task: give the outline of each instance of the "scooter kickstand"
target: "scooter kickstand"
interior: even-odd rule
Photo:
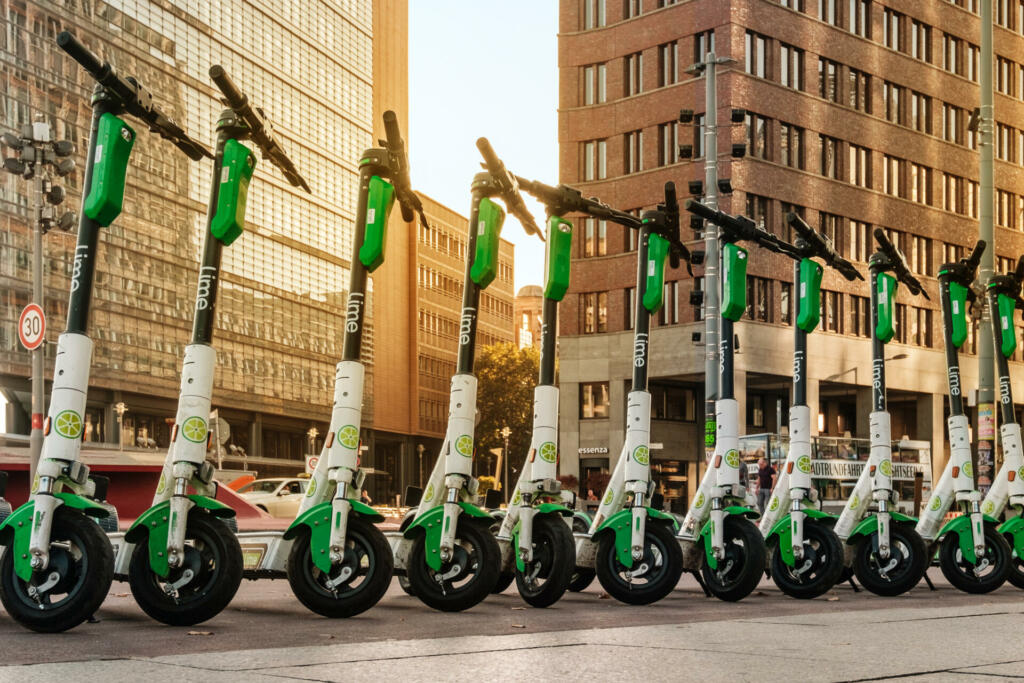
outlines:
[[[696,580],[704,592],[705,596],[709,598],[713,596],[709,588],[706,583],[703,579],[699,571],[692,571],[691,574]]]
[[[923,576],[924,579],[931,591],[937,591],[935,586],[926,572],[925,572]]]

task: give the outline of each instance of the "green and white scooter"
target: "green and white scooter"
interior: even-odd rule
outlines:
[[[141,121],[153,132],[170,141],[195,161],[210,154],[155,105],[151,94],[135,78],[119,76],[110,64],[104,63],[66,31],[57,35],[57,43],[98,82],[92,96],[92,119],[83,188],[83,200],[73,266],[66,328],[58,340],[50,405],[44,428],[44,443],[30,499],[0,524],[0,544],[7,546],[0,563],[0,599],[10,615],[25,627],[41,633],[69,630],[92,616],[102,603],[114,578],[114,558],[110,542],[92,517],[107,517],[107,510],[91,498],[97,489],[80,457],[92,347],[87,331],[100,229],[109,226],[121,212],[129,156],[137,134],[121,117],[127,114]]]
[[[722,600],[737,601],[746,597],[756,588],[766,567],[767,551],[765,540],[754,522],[761,515],[748,504],[746,488],[740,483],[741,460],[738,449],[740,422],[739,405],[734,395],[733,361],[734,357],[734,322],[740,319],[746,309],[746,273],[748,251],[736,243],[747,240],[765,249],[800,259],[801,254],[796,248],[755,225],[748,217],[730,215],[689,199],[685,209],[720,227],[722,288],[720,318],[720,373],[719,396],[716,402],[716,445],[712,460],[698,488],[697,495],[679,530],[678,539],[683,551],[684,569],[695,572],[701,570],[708,592]]]
[[[798,235],[794,245],[801,256],[794,264],[795,311],[792,403],[789,412],[789,451],[759,525],[768,546],[770,576],[779,589],[791,597],[809,599],[822,595],[840,580],[845,565],[843,545],[832,529],[836,516],[823,511],[812,481],[811,412],[807,402],[807,338],[820,322],[820,290],[823,268],[814,258],[820,258],[850,281],[864,278],[851,263],[838,255],[828,237],[815,231],[794,213],[788,213],[787,222]]]
[[[170,444],[151,507],[135,519],[118,551],[118,574],[123,573],[125,563],[131,592],[142,609],[153,618],[169,625],[192,625],[216,616],[232,599],[242,579],[242,555],[238,540],[223,518],[234,518],[234,510],[216,500],[215,466],[206,460],[216,352],[212,344],[222,251],[242,235],[248,190],[256,163],[255,154],[242,142],[250,139],[293,185],[310,190],[280,146],[263,111],[251,104],[221,66],[212,66],[209,73],[228,104],[218,120],[212,185],[198,283],[191,340],[185,349],[178,406]]]
[[[500,197],[529,234],[542,235],[524,204],[514,175],[508,172],[485,138],[479,138],[477,144],[485,160],[487,171],[477,174],[473,181],[456,374],[452,377],[447,428],[440,455],[432,471],[413,519],[401,532],[390,534],[396,573],[404,573],[408,581],[408,590],[430,607],[444,611],[460,611],[473,607],[487,597],[498,582],[500,569],[500,548],[490,529],[493,518],[474,503],[479,483],[472,475],[476,410],[477,378],[473,375],[480,294],[497,276],[500,235],[506,212],[491,198]]]
[[[870,452],[868,461],[834,527],[837,536],[846,544],[847,562],[860,582],[874,594],[889,596],[900,595],[914,587],[924,576],[929,560],[925,543],[914,527],[917,519],[897,511],[897,494],[892,485],[892,446],[890,416],[887,410],[885,382],[885,346],[895,335],[894,318],[898,282],[902,282],[912,295],[921,294],[928,298],[920,283],[911,273],[904,257],[888,239],[881,229],[875,228],[874,235],[879,247],[869,260],[872,345],[872,411],[869,416]]]
[[[998,523],[995,518],[981,512],[982,495],[975,487],[969,422],[964,410],[958,351],[967,338],[967,307],[976,300],[972,287],[985,245],[985,241],[978,241],[971,255],[955,263],[941,265],[939,276],[943,336],[946,357],[950,413],[947,423],[950,454],[942,475],[922,509],[916,531],[933,550],[937,545],[940,568],[949,582],[960,590],[971,593],[988,593],[1005,583],[1011,567],[1011,548],[997,529]],[[961,514],[944,524],[946,514],[955,504]]]
[[[587,534],[577,534],[577,580],[582,584],[590,581],[595,571],[604,590],[615,599],[628,604],[650,604],[667,596],[678,583],[682,570],[680,549],[675,540],[675,517],[648,504],[654,493],[650,470],[650,450],[651,395],[648,390],[650,319],[663,305],[666,258],[671,258],[672,267],[677,267],[683,258],[689,266],[689,253],[679,238],[679,214],[674,183],[665,184],[665,200],[656,210],[643,212],[640,219],[622,212],[609,212],[608,219],[639,231],[638,247],[632,384],[627,399],[625,442]]]
[[[1010,507],[1017,513],[1001,523],[998,529],[1012,549],[1011,567],[1007,578],[1013,586],[1024,589],[1024,453],[1021,442],[1021,428],[1015,417],[1008,360],[1013,354],[1018,344],[1013,318],[1015,310],[1024,310],[1024,301],[1021,297],[1021,288],[1024,281],[1024,257],[1020,257],[1015,272],[991,277],[987,287],[987,298],[992,321],[1000,396],[1000,437],[1004,460],[981,506],[982,513],[999,520]]]

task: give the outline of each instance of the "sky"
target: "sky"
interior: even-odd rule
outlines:
[[[555,185],[558,180],[557,116],[558,88],[557,51],[558,3],[550,0],[410,0],[410,98],[409,151],[413,186],[461,214],[469,214],[470,183],[482,160],[475,143],[478,137],[487,137],[506,166],[517,175]],[[507,218],[501,236],[515,244],[515,287],[542,283],[544,248],[539,238],[527,236],[515,218]],[[542,227],[545,216],[542,206],[523,193],[538,225]]]

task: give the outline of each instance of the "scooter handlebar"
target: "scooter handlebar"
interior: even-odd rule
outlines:
[[[544,242],[544,234],[537,225],[532,215],[527,208],[520,192],[516,176],[507,170],[503,163],[496,154],[486,138],[479,137],[476,144],[485,161],[487,169],[496,183],[510,213],[517,218],[527,234],[536,236]]]
[[[218,65],[213,65],[209,71],[209,75],[223,95],[229,107],[237,110],[246,107],[248,102],[247,97],[240,91],[222,66]]]
[[[404,222],[412,222],[418,212],[423,224],[427,225],[420,198],[412,190],[408,160],[405,143],[402,137],[397,117],[394,111],[388,109],[383,115],[386,138],[384,142],[395,166],[393,182]]]
[[[807,244],[811,256],[819,256],[830,266],[834,268],[849,281],[857,279],[864,280],[863,276],[850,261],[842,257],[835,251],[834,244],[825,235],[814,230],[796,213],[791,212],[787,214],[787,222]]]
[[[547,207],[553,213],[559,215],[570,213],[583,213],[594,218],[604,219],[630,227],[637,228],[641,223],[639,218],[631,214],[617,210],[604,204],[596,198],[584,198],[579,190],[567,185],[551,186],[535,180],[530,180],[517,175],[516,180],[520,188],[533,196]]]
[[[898,280],[907,286],[912,295],[923,295],[925,299],[929,298],[921,283],[912,275],[904,256],[892,243],[881,228],[875,228],[874,235],[880,251],[888,260],[891,268]]]
[[[799,251],[792,245],[761,228],[748,218],[744,216],[733,216],[717,210],[712,209],[692,199],[688,199],[683,206],[686,210],[714,223],[723,229],[730,241],[748,241],[768,250],[786,255],[797,260],[802,257]]]
[[[983,240],[978,240],[970,256],[966,259],[965,264],[973,276],[975,273],[979,265],[984,251],[986,247],[986,242]]]
[[[1019,283],[1024,282],[1024,254],[1018,260],[1017,265],[1013,274],[1014,279]]]
[[[71,33],[67,31],[61,31],[56,38],[57,45],[83,67],[94,78],[99,80],[104,68],[104,64],[92,51],[87,48]]]

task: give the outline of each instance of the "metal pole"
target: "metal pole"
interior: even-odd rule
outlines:
[[[981,24],[980,71],[980,155],[979,238],[986,242],[980,266],[979,281],[986,284],[993,273],[995,244],[993,226],[994,196],[994,146],[993,142],[994,118],[993,95],[993,18],[991,1],[982,1],[980,9]],[[990,316],[992,312],[985,306],[978,333],[978,361],[979,367],[977,460],[975,470],[979,476],[985,474],[986,464],[988,477],[992,475],[995,430],[994,401],[994,359],[993,337]]]
[[[31,426],[30,439],[30,485],[35,479],[35,473],[40,459],[43,442],[43,415],[45,411],[44,360],[45,341],[31,352],[32,370]],[[36,165],[36,173],[33,197],[34,207],[33,246],[33,286],[32,301],[37,304],[45,311],[43,284],[43,238],[42,225],[44,168],[41,163]],[[32,131],[43,133],[43,136],[33,135],[33,138],[43,137],[49,141],[49,124],[37,122]]]
[[[715,445],[716,429],[715,403],[718,397],[718,361],[720,280],[719,232],[716,224],[705,221],[704,229],[705,241],[704,303],[705,381],[705,443],[706,457],[710,457]],[[703,203],[711,209],[718,209],[718,182],[717,137],[718,129],[716,59],[714,52],[709,52],[704,59],[706,86],[705,125],[705,194]]]
[[[509,492],[508,488],[509,480],[509,468],[508,445],[510,431],[507,427],[503,429],[504,443],[503,454],[504,458],[504,482],[502,487],[504,494],[505,503],[509,504]]]

